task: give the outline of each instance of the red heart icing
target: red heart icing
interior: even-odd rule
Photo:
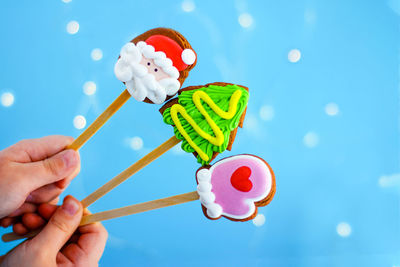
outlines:
[[[246,166],[242,166],[235,170],[231,177],[231,183],[234,188],[240,191],[245,192],[249,192],[252,188],[253,187],[252,183],[249,179],[251,175],[251,170],[250,168]]]

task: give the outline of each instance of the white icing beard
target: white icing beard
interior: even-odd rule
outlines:
[[[177,79],[179,76],[179,72],[172,65],[172,61],[167,58],[163,52],[154,52],[154,47],[152,51],[151,51],[152,46],[147,45],[143,42],[139,42],[142,46],[137,46],[130,42],[121,49],[120,57],[117,62],[114,68],[115,75],[120,81],[124,82],[130,94],[138,101],[143,101],[146,97],[156,104],[162,104],[166,99],[167,95],[171,96],[176,94],[180,87],[180,83]],[[151,57],[158,66],[159,64],[170,77],[157,81],[154,75],[148,72],[148,70],[144,65],[140,64],[143,54],[150,56],[153,51],[153,56]],[[144,53],[140,50],[145,50],[145,53]]]
[[[211,180],[211,171],[208,169],[202,169],[197,172],[197,180],[198,182],[197,191],[200,197],[200,200],[203,206],[206,207],[208,217],[215,219],[220,217],[222,214],[223,210],[221,206],[219,204],[215,203],[215,194],[211,191],[212,187]]]

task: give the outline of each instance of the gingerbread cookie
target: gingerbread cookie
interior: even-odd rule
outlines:
[[[252,219],[257,215],[257,207],[268,205],[275,193],[275,179],[274,174],[270,166],[262,159],[253,155],[244,154],[237,155],[223,159],[210,166],[200,168],[196,173],[196,178],[198,185],[197,189],[205,216],[213,220],[218,219],[222,216],[234,221],[246,221]]]
[[[243,86],[226,83],[212,83],[202,86],[191,86],[180,90],[178,98],[171,100],[164,105],[160,110],[164,118],[164,122],[174,127],[174,132],[177,139],[182,140],[182,149],[187,152],[192,153],[196,156],[199,163],[206,165],[214,159],[218,153],[225,151],[226,149],[230,150],[236,135],[237,127],[242,127],[249,96],[248,88]]]
[[[151,103],[160,104],[172,97],[177,93],[187,76],[190,70],[195,66],[197,58],[196,54],[187,40],[178,32],[174,30],[166,28],[155,28],[140,35],[122,47],[119,58],[115,66],[114,71],[117,78],[125,84],[128,91],[136,100]]]

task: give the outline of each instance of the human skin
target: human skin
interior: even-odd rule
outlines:
[[[88,212],[83,210],[81,203],[70,195],[64,199],[64,203],[59,207],[49,204],[40,204],[38,213],[49,221],[37,236],[24,242],[12,250],[0,259],[0,263],[1,267],[16,266],[29,266],[33,267],[46,266],[97,266],[105,247],[108,234],[104,227],[99,223],[95,223],[79,227],[78,226],[83,215],[88,214]]]
[[[0,200],[2,204],[0,208],[0,225],[6,227],[13,225],[14,232],[18,234],[24,234],[33,229],[46,225],[40,233],[35,237],[22,243],[0,259],[1,266],[96,266],[103,252],[108,233],[99,222],[78,228],[83,212],[80,202],[71,196],[66,197],[62,206],[58,207],[50,203],[57,203],[58,197],[80,170],[80,162],[79,155],[76,151],[64,149],[73,141],[72,137],[58,136],[49,136],[38,139],[25,140],[0,151]]]
[[[80,171],[80,162],[79,153],[73,150],[65,150],[66,146],[73,142],[73,137],[59,136],[55,135],[36,139],[23,140],[1,151],[0,152],[0,203],[2,203],[0,210],[0,226],[7,227],[14,223],[18,217],[28,212],[35,212],[38,204],[42,203],[51,202],[56,203],[58,197]],[[20,224],[15,224],[14,228],[23,235],[26,230]]]

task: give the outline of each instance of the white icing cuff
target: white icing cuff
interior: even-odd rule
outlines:
[[[223,209],[222,208],[219,204],[215,203],[215,198],[216,200],[215,194],[211,191],[212,189],[211,178],[211,171],[207,169],[201,169],[196,173],[198,183],[197,190],[198,193],[200,197],[200,200],[203,206],[207,209],[207,213],[208,217],[213,218],[219,218],[222,214]]]
[[[193,50],[189,49],[184,49],[181,55],[181,57],[184,63],[188,65],[190,65],[194,63],[196,59],[196,56]]]
[[[219,218],[222,214],[222,207],[219,205],[215,203],[211,203],[207,208],[207,215],[211,218],[215,218],[213,219]]]

